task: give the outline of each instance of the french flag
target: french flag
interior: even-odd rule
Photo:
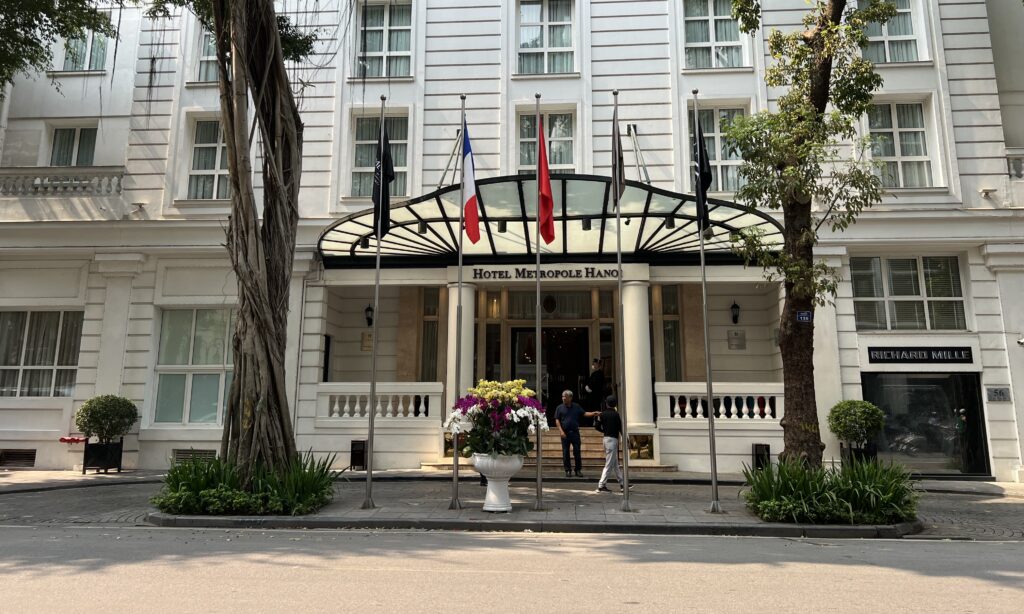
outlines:
[[[479,241],[480,235],[478,205],[475,184],[475,177],[474,160],[471,145],[464,114],[462,131],[463,137],[463,191],[464,223],[467,236],[473,244]]]

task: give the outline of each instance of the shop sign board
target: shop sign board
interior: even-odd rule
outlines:
[[[868,347],[868,358],[870,363],[896,364],[901,363],[949,363],[954,364],[973,363],[973,353],[971,347],[904,347]]]

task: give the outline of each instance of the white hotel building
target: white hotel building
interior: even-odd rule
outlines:
[[[771,108],[778,93],[764,86],[765,31],[799,26],[804,0],[765,0],[763,31],[747,38],[727,15],[728,0],[419,0],[363,5],[351,0],[281,0],[280,9],[302,27],[319,29],[318,54],[292,69],[306,128],[297,251],[289,312],[287,374],[298,446],[348,461],[350,441],[366,438],[370,343],[366,309],[372,295],[368,208],[380,94],[387,95],[386,113],[398,177],[393,188],[395,229],[383,245],[382,302],[378,310],[381,395],[375,446],[377,468],[416,468],[445,459],[441,423],[455,391],[455,248],[458,188],[446,171],[459,125],[459,95],[465,92],[482,208],[483,240],[466,251],[462,379],[531,377],[534,371],[533,282],[519,271],[531,269],[534,196],[534,94],[539,92],[550,140],[558,239],[544,249],[544,390],[555,403],[562,389],[580,390],[592,357],[605,357],[609,382],[619,353],[625,361],[626,405],[636,465],[708,472],[701,295],[695,254],[690,147],[692,88],[700,91],[701,120],[713,156],[716,235],[709,246],[709,314],[721,470],[736,473],[758,443],[778,454],[785,408],[777,334],[782,290],[729,254],[727,229],[754,224],[777,233],[777,216],[730,204],[739,158],[720,143],[724,119]],[[117,393],[137,402],[142,419],[125,442],[126,466],[164,468],[176,454],[219,447],[225,388],[233,370],[226,343],[236,286],[222,245],[228,206],[217,120],[218,95],[205,34],[190,14],[150,21],[136,8],[114,9],[121,39],[79,41],[78,59],[57,47],[52,71],[15,81],[0,111],[0,464],[69,469],[81,462],[81,447],[57,441],[74,432],[73,411],[94,394]],[[816,252],[843,275],[836,300],[815,312],[815,374],[820,418],[840,399],[869,399],[889,416],[878,450],[922,473],[1024,480],[1024,70],[1024,6],[1009,0],[898,0],[899,15],[875,34],[869,53],[886,81],[861,129],[877,136],[889,189],[883,201],[846,233],[826,236]],[[617,296],[614,218],[608,215],[612,94],[618,88],[629,184],[623,203],[624,291]],[[823,426],[827,458],[838,458],[838,444]],[[367,52],[356,52],[364,30]]]

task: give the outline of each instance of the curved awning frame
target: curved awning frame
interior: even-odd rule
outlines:
[[[694,264],[699,260],[695,197],[658,188],[638,181],[626,181],[626,190],[621,201],[623,225],[623,263]],[[616,261],[615,211],[611,197],[611,177],[558,173],[551,175],[557,238],[551,245],[541,244],[543,263]],[[536,179],[533,173],[478,179],[477,190],[481,224],[481,240],[475,245],[464,239],[463,264],[523,264],[535,261]],[[459,185],[454,184],[391,207],[392,229],[381,242],[382,268],[420,268],[450,266],[458,263]],[[708,264],[734,264],[743,262],[732,250],[732,235],[742,229],[759,228],[765,241],[782,244],[782,224],[766,213],[724,200],[709,199],[709,216],[715,233],[704,245]],[[321,235],[317,246],[326,268],[373,268],[376,250],[372,208],[343,217],[330,225]]]

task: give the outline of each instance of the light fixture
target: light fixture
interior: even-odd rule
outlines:
[[[360,241],[360,248],[363,249],[368,249],[369,245],[369,241],[368,237],[362,237]]]
[[[427,230],[427,223],[424,221],[419,221],[418,224],[418,228],[417,230],[418,234],[426,234]]]
[[[991,194],[998,190],[995,188],[980,188],[979,193],[982,197],[987,199],[990,198]]]
[[[731,315],[733,324],[738,324],[740,313],[740,306],[734,301],[730,308]]]
[[[582,230],[585,231],[590,231],[592,228],[592,220],[589,218],[583,218],[582,221]]]
[[[372,327],[374,319],[374,308],[372,304],[368,304],[364,311],[367,327]]]
[[[674,216],[668,216],[666,219],[665,223],[665,227],[668,229],[674,229],[675,227],[675,221]]]
[[[499,220],[498,223],[498,232],[501,233],[505,233],[507,230],[507,221],[505,220]]]

